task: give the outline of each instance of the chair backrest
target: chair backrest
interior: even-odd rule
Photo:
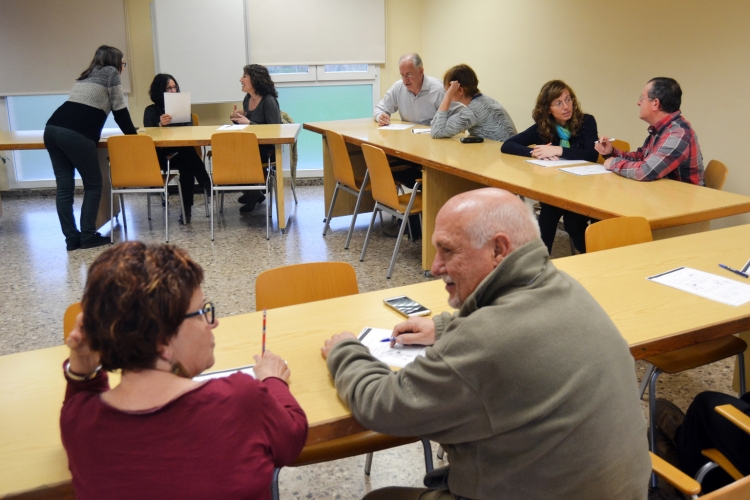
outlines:
[[[107,141],[108,145],[112,188],[135,187],[157,187],[165,185],[163,179],[153,140],[150,136],[139,134],[109,137]]]
[[[714,189],[721,190],[728,175],[728,169],[725,164],[717,160],[711,160],[706,167],[704,171],[704,180],[705,186]]]
[[[367,168],[369,172],[373,198],[378,202],[392,208],[399,208],[399,203],[397,189],[386,155],[381,149],[363,143],[362,148]]]
[[[76,321],[78,314],[82,312],[81,303],[77,302],[70,305],[66,310],[64,314],[63,320],[63,324],[64,340],[66,340],[71,332],[75,327]]]
[[[330,153],[334,177],[336,181],[341,183],[354,190],[358,190],[355,182],[355,178],[349,154],[343,137],[339,134],[328,129],[325,134]]]
[[[585,233],[586,248],[587,252],[592,252],[652,241],[652,235],[650,226],[647,220],[642,217],[617,217],[608,219],[589,225]]]
[[[254,133],[244,132],[223,132],[213,134],[211,138],[213,174],[212,178],[214,185],[238,185],[261,184],[265,182],[257,137]]]
[[[747,500],[750,496],[750,476],[746,476],[746,477],[705,495],[700,497],[701,499],[710,500]]]
[[[611,142],[613,146],[614,147],[621,151],[629,151],[630,149],[630,145],[627,141],[619,140],[613,140]],[[596,161],[600,164],[603,164],[605,160],[602,155],[599,155],[598,161]]]
[[[316,262],[291,265],[268,270],[260,274],[256,280],[256,310],[269,309],[344,296],[358,294],[358,286],[355,270],[350,264],[342,262]]]

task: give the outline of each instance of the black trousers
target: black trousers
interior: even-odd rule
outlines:
[[[393,171],[392,173],[394,180],[408,187],[412,188],[415,184],[417,179],[422,179],[422,173],[421,166],[405,160],[398,159],[395,164],[410,166],[406,169]],[[421,226],[419,214],[409,216],[409,224],[414,235],[421,235]]]
[[[96,222],[102,190],[102,178],[96,144],[93,140],[73,130],[57,126],[47,125],[44,132],[44,144],[50,156],[56,180],[56,205],[61,228],[68,246],[72,247],[93,240],[96,230]],[[74,178],[75,170],[78,170],[83,182],[84,194],[80,217],[80,232],[77,228],[73,210],[75,182]]]
[[[588,225],[589,218],[580,214],[550,205],[544,203],[540,203],[541,209],[538,221],[542,240],[547,247],[549,253],[551,254],[558,224],[561,217],[564,217],[564,226],[566,231],[569,235],[576,249],[581,253],[586,253],[585,238],[585,232]]]
[[[693,476],[709,460],[701,454],[701,450],[715,448],[725,455],[739,471],[745,475],[750,474],[750,436],[714,410],[716,406],[731,404],[747,415],[750,415],[750,393],[745,394],[741,399],[721,393],[708,391],[698,394],[688,409],[684,421],[677,431],[675,437],[680,467],[686,474]],[[711,491],[731,482],[730,476],[722,471],[716,470],[709,473],[704,480],[704,490]]]
[[[180,182],[186,214],[190,217],[194,196],[194,184],[196,179],[201,187],[210,192],[210,180],[204,164],[194,147],[190,146],[185,147],[163,148],[158,148],[157,151],[162,169],[165,170],[167,165],[166,156],[173,153],[178,153],[169,161],[169,168],[173,170],[178,170],[180,174]]]

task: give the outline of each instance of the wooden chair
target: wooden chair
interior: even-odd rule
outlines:
[[[656,455],[650,453],[652,464],[652,471],[687,496],[691,498],[696,499],[701,490],[700,483]],[[706,500],[745,500],[750,498],[750,476],[747,476],[719,489],[700,497]]]
[[[648,364],[640,386],[640,397],[642,398],[647,388],[649,389],[649,431],[651,450],[655,449],[656,430],[655,417],[656,381],[661,373],[673,374],[692,369],[724,359],[737,354],[741,370],[744,375],[744,361],[742,354],[748,346],[744,341],[734,336],[727,336],[644,359]],[[647,219],[640,217],[620,217],[601,221],[587,227],[586,240],[587,251],[592,252],[652,241],[651,231]],[[745,382],[743,376],[741,380],[741,393],[745,393]],[[652,482],[655,486],[655,477]]]
[[[398,195],[397,188],[385,153],[380,149],[363,143],[362,148],[372,185],[372,194],[376,202],[359,261],[363,261],[377,213],[384,211],[402,221],[400,227],[394,251],[387,274],[387,280],[391,277],[405,228],[409,225],[408,219],[411,214],[419,214],[421,218],[422,204],[422,196],[419,190],[421,183],[421,178],[416,181],[411,194]]]
[[[169,242],[168,221],[169,198],[168,193],[168,184],[174,180],[179,181],[179,174],[173,173],[162,174],[152,138],[146,135],[133,135],[113,136],[108,139],[111,190],[110,197],[110,221],[113,217],[114,195],[120,194],[120,205],[123,216],[123,224],[127,227],[123,197],[124,193],[162,193],[165,201],[165,241]],[[177,182],[181,208],[184,206],[180,184]],[[148,218],[151,219],[150,200],[148,206]],[[111,232],[111,241],[114,242],[114,228]]]
[[[70,305],[66,310],[64,314],[63,321],[63,325],[64,341],[67,340],[70,333],[75,327],[76,321],[78,314],[82,312],[81,302],[77,302]]]
[[[696,474],[695,480],[700,483],[708,472],[716,467],[720,467],[725,471],[736,481],[746,477],[717,449],[704,449],[701,453],[712,461],[704,465]],[[715,407],[715,411],[727,419],[746,433],[750,434],[750,417],[742,412],[734,406],[728,404]]]
[[[355,176],[351,162],[345,142],[341,135],[330,130],[325,132],[326,140],[330,151],[333,173],[336,183],[331,202],[326,219],[323,234],[325,236],[330,225],[330,222],[339,190],[343,190],[357,197],[356,203],[352,217],[344,249],[348,249],[364,192],[372,190],[368,186],[369,170],[365,171],[365,176],[361,178]]]
[[[350,264],[341,262],[317,262],[286,266],[265,271],[256,278],[256,310],[275,308],[338,297],[357,294],[358,288],[355,270]],[[305,447],[301,454],[291,466],[302,466],[366,454],[365,473],[370,474],[373,452],[415,442],[420,439],[415,437],[397,437],[385,435],[372,431],[365,431],[354,435]],[[433,469],[430,441],[422,438],[427,472]],[[275,469],[272,484],[272,498],[278,500],[278,478],[280,469]]]
[[[714,189],[721,190],[728,175],[728,169],[725,164],[717,160],[711,160],[706,167],[704,171],[704,182],[705,186]]]
[[[260,156],[259,147],[256,135],[251,132],[226,132],[213,134],[211,140],[213,158],[211,171],[209,175],[212,185],[210,205],[211,233],[211,240],[214,241],[214,196],[216,192],[244,190],[265,190],[269,196],[269,200],[266,206],[266,219],[267,239],[270,239],[270,225],[271,211],[276,185],[273,173],[269,170],[268,175],[264,177],[264,171]]]

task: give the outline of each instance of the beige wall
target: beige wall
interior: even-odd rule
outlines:
[[[430,0],[423,3],[422,50],[428,73],[438,77],[453,64],[468,63],[478,72],[481,90],[501,102],[508,110],[519,130],[533,124],[530,114],[539,89],[547,80],[561,78],[573,87],[585,111],[596,116],[600,133],[629,141],[633,147],[640,146],[647,135],[646,124],[638,119],[636,100],[646,82],[654,76],[671,76],[679,81],[683,89],[683,113],[697,131],[705,162],[716,157],[730,167],[725,190],[750,196],[750,160],[743,150],[749,135],[750,99],[747,92],[750,81],[750,31],[746,23],[750,15],[750,3],[745,0],[710,2],[699,0],[641,0],[615,1],[575,0],[475,0],[469,8],[459,2]],[[713,227],[750,222],[750,215],[718,220]]]

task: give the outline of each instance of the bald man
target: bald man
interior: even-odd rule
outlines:
[[[569,499],[646,499],[650,465],[644,418],[637,392],[634,362],[625,340],[600,306],[579,283],[554,267],[539,236],[538,226],[528,207],[514,195],[493,187],[461,194],[448,201],[438,214],[432,242],[437,251],[431,272],[445,282],[450,305],[458,309],[454,314],[444,313],[433,318],[413,318],[394,327],[396,343],[427,345],[426,354],[396,373],[375,359],[350,332],[333,336],[322,349],[340,397],[348,403],[356,420],[369,429],[390,435],[427,437],[440,443],[449,455],[450,465],[428,476],[431,489],[389,488],[372,492],[366,499],[515,499],[544,498]]]

